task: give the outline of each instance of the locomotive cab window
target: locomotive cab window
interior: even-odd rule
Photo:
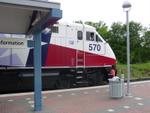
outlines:
[[[52,26],[51,28],[51,32],[54,33],[59,33],[59,31],[58,26]]]
[[[83,32],[82,31],[78,31],[77,34],[77,36],[78,40],[82,40],[83,38]]]
[[[96,36],[96,42],[102,42],[101,38],[97,35]]]
[[[86,32],[86,40],[90,41],[94,41],[94,32]]]

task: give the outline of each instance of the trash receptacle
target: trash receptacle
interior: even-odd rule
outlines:
[[[113,98],[123,98],[124,96],[124,79],[121,79],[118,77],[116,78],[109,79],[109,89],[110,97]]]

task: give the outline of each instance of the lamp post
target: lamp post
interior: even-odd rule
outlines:
[[[127,36],[127,74],[128,72],[127,76],[128,74],[127,79],[127,94],[125,95],[129,96],[130,94],[130,43],[129,30],[129,14],[128,14],[131,8],[131,6],[130,2],[126,1],[125,1],[122,6],[122,7],[124,11],[125,13],[126,11],[126,26],[127,34],[126,32]]]

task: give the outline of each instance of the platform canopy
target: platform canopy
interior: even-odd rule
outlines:
[[[0,0],[0,33],[7,33],[27,34],[31,34],[37,30],[42,30],[46,27],[54,23],[61,18],[62,18],[62,12],[60,9],[60,3],[54,2],[50,2],[38,0]]]

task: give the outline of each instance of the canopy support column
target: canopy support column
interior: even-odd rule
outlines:
[[[34,35],[34,101],[35,99],[34,106],[34,110],[37,111],[41,111],[42,107],[42,91],[41,93],[42,89],[42,77],[41,70],[42,72],[41,67],[41,32],[36,32]]]

